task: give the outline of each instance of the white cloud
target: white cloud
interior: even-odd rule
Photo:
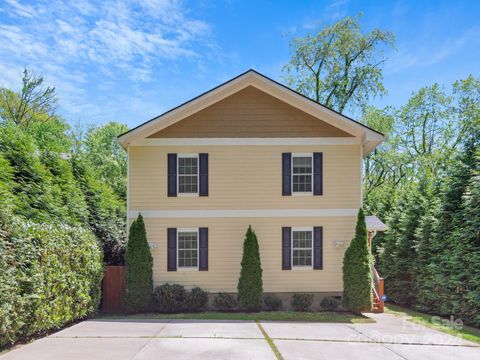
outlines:
[[[72,113],[82,113],[82,109],[98,111],[87,105],[88,94],[84,88],[80,89],[79,83],[97,87],[103,82],[107,83],[111,80],[129,79],[135,82],[151,81],[153,69],[158,66],[172,66],[171,60],[191,61],[201,67],[201,57],[211,51],[212,45],[209,25],[203,21],[192,16],[180,0],[106,0],[95,3],[89,0],[64,1],[58,0],[40,0],[28,5],[18,0],[7,0],[1,11],[0,26],[0,69],[8,69],[0,72],[0,84],[12,84],[12,68],[16,74],[21,67],[33,68],[43,75],[48,83],[57,87],[61,96],[60,105]]]
[[[349,2],[349,0],[335,0],[326,7],[326,11],[325,12],[329,19],[329,20],[334,21],[339,19],[345,17],[347,13],[346,8]]]
[[[347,16],[348,7],[350,0],[334,0],[324,7],[321,12],[321,16],[318,18],[312,18],[310,17],[303,21],[302,27],[307,30],[314,30],[320,27],[324,27],[325,25],[330,24],[339,20]]]
[[[31,6],[25,5],[20,4],[17,0],[5,0],[5,2],[9,5],[12,12],[14,14],[21,17],[33,18],[35,16],[35,12],[33,8]]]
[[[476,26],[468,29],[459,36],[444,39],[440,44],[423,39],[419,39],[420,45],[416,46],[412,43],[404,44],[398,46],[398,51],[392,55],[386,64],[386,72],[393,73],[414,67],[430,66],[438,63],[453,55],[466,45],[472,46],[475,42],[480,43],[480,27]]]

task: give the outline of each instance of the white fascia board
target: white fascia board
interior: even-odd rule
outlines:
[[[125,147],[129,143],[135,139],[141,138],[145,138],[195,113],[207,107],[216,103],[250,85],[246,80],[252,73],[247,73],[221,86],[216,89],[212,90],[201,96],[164,114],[141,126],[131,132],[121,136],[118,140],[121,145]]]
[[[383,140],[383,136],[359,124],[292,91],[252,71],[251,71],[187,103],[160,116],[130,132],[120,137],[117,141],[124,147],[137,139],[145,138],[199,111],[224,99],[249,86],[253,86],[264,92],[321,120],[348,133],[357,137],[361,137],[366,135],[373,140],[372,148],[377,144]]]

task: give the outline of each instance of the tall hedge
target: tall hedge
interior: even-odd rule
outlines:
[[[260,258],[258,241],[255,233],[249,225],[243,245],[243,255],[241,263],[241,272],[237,288],[238,292],[238,304],[241,309],[249,311],[257,311],[261,309],[262,303],[263,287],[261,261]]]
[[[357,220],[355,236],[351,242],[345,253],[343,263],[343,303],[346,308],[356,312],[370,310],[372,306],[372,281],[373,283],[371,268],[372,263],[367,234],[364,211],[360,207]]]
[[[9,223],[3,221],[0,226],[0,347],[13,343],[18,339],[61,327],[70,322],[90,315],[97,309],[100,299],[100,289],[103,273],[102,252],[98,242],[91,232],[78,227],[59,224],[40,224],[30,223],[18,218],[10,218]]]
[[[140,213],[138,217],[130,226],[128,242],[125,255],[126,273],[126,286],[125,307],[128,312],[138,312],[145,311],[149,309],[153,285],[153,278],[152,269],[153,261],[149,246],[147,241],[145,225]]]

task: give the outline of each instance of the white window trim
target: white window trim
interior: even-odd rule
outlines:
[[[313,227],[292,227],[291,230],[291,266],[292,270],[313,270],[314,256],[313,250],[314,240]],[[311,247],[311,252],[312,264],[309,266],[302,266],[294,265],[293,260],[293,254],[294,250],[293,243],[293,233],[299,231],[307,231],[311,232],[312,236]]]
[[[313,195],[313,191],[314,185],[313,180],[314,182],[313,173],[313,153],[292,153],[291,158],[292,156],[291,163],[291,186],[292,192],[291,190],[292,195],[297,196],[306,196]],[[293,170],[293,158],[295,157],[310,157],[311,159],[312,168],[311,177],[311,191],[298,192],[293,190],[293,179],[294,175]]]
[[[199,271],[199,228],[177,228],[176,237],[176,249],[177,271]],[[189,267],[179,266],[179,234],[182,232],[196,232],[197,234],[197,266],[195,267]]]
[[[200,181],[199,170],[200,166],[199,161],[199,154],[197,153],[195,154],[177,154],[177,196],[184,197],[182,196],[188,197],[195,196],[199,196],[199,191]],[[179,170],[179,159],[181,158],[196,158],[197,160],[197,192],[195,193],[183,193],[179,191],[180,186],[179,181],[180,177]]]

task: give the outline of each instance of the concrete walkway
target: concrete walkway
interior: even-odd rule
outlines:
[[[100,359],[124,360],[137,359],[277,359],[261,329],[270,337],[285,360],[320,359],[365,359],[370,358],[393,359],[456,359],[480,359],[480,346],[476,344],[409,322],[390,314],[369,314],[378,322],[373,324],[351,324],[272,322],[228,321],[170,320],[91,320],[80,323],[50,336],[20,347],[0,356],[0,360],[85,359],[93,360]]]

